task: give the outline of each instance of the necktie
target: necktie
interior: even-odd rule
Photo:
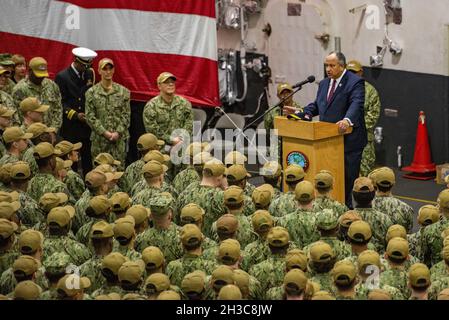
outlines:
[[[327,99],[328,104],[331,100],[335,92],[336,86],[337,81],[333,79],[332,80],[333,83]]]

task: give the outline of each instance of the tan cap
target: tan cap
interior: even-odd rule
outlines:
[[[226,285],[221,288],[218,295],[218,300],[242,300],[242,294],[238,286],[232,284],[230,285]]]
[[[121,298],[120,294],[116,293],[108,293],[110,294],[105,294],[96,296],[95,299],[96,300],[113,300],[113,301],[117,300],[121,300]]]
[[[11,183],[9,182],[11,181],[10,174],[10,169],[12,165],[12,163],[6,163],[2,165],[0,165],[0,181],[5,184]]]
[[[169,290],[171,285],[170,280],[170,279],[166,274],[162,273],[154,273],[147,277],[144,284],[144,287],[147,294],[156,294],[166,290]]]
[[[315,197],[315,192],[314,187],[312,183],[308,181],[302,181],[296,185],[295,190],[295,198],[297,201],[304,202],[311,202]]]
[[[58,172],[62,170],[69,170],[71,167],[73,163],[71,160],[64,160],[58,157],[56,157],[56,171]]]
[[[168,72],[162,72],[157,78],[157,84],[159,84],[163,83],[167,80],[171,78],[172,79],[176,81],[176,78],[172,73]]]
[[[196,224],[185,224],[181,229],[180,234],[180,238],[183,245],[187,246],[193,246],[198,245],[202,242],[203,238],[203,235],[201,231]]]
[[[107,197],[103,195],[99,195],[99,196],[92,197],[89,201],[89,205],[86,209],[86,214],[89,216],[97,216],[101,215],[106,214],[108,213],[111,207],[111,202]]]
[[[75,208],[71,206],[65,206],[63,207],[56,207],[50,210],[49,214],[47,216],[47,222],[48,224],[53,223],[57,223],[60,227],[64,227],[68,225],[74,216],[75,214]]]
[[[372,180],[366,177],[360,177],[356,179],[354,183],[353,190],[355,192],[363,193],[367,193],[375,191],[374,186]]]
[[[346,68],[347,70],[352,71],[358,72],[363,70],[363,68],[360,62],[356,60],[351,60],[353,61],[349,61]]]
[[[336,300],[334,296],[328,292],[326,291],[319,291],[313,294],[311,301],[312,300]]]
[[[251,176],[247,171],[243,165],[232,165],[226,169],[226,176],[229,182],[236,182],[241,181]]]
[[[269,184],[264,184],[260,186],[256,188],[255,188],[252,194],[252,199],[254,203],[257,208],[267,208],[271,202],[274,194],[274,187]]]
[[[250,275],[246,272],[240,269],[235,269],[233,272],[233,276],[235,285],[239,288],[244,298],[249,296],[250,291],[250,285],[251,279]]]
[[[186,275],[183,279],[181,283],[181,288],[183,292],[188,293],[195,293],[199,294],[204,291],[206,284],[205,285],[206,277],[205,272],[198,270],[195,271]]]
[[[201,220],[204,216],[205,212],[201,207],[194,203],[189,203],[181,209],[180,219],[182,224],[195,223],[196,223]]]
[[[134,284],[142,280],[144,270],[144,266],[142,261],[128,261],[124,263],[123,263],[118,272],[118,277],[120,282],[124,281],[128,281],[129,283]]]
[[[122,255],[121,253],[117,252],[113,252],[103,257],[101,265],[101,270],[107,269],[111,271],[114,275],[118,275],[118,272],[120,268],[124,263],[128,261],[128,258]]]
[[[306,276],[302,270],[298,269],[293,269],[291,270],[285,274],[283,282],[284,288],[289,291],[300,292],[304,291],[306,288],[308,280]]]
[[[20,102],[20,108],[22,112],[37,112],[42,113],[47,112],[50,107],[49,105],[42,105],[37,97],[28,97],[26,98]]]
[[[414,263],[409,269],[408,274],[408,278],[410,283],[412,287],[419,288],[423,288],[430,286],[431,282],[430,275],[430,271],[428,267],[424,264],[422,263]]]
[[[261,169],[261,175],[265,177],[273,179],[279,177],[282,173],[282,166],[276,161],[269,161],[265,163]]]
[[[0,238],[2,239],[6,239],[8,238],[15,233],[18,229],[18,228],[17,224],[13,222],[3,218],[0,218]]]
[[[114,159],[112,155],[108,153],[101,153],[97,155],[94,160],[94,164],[97,166],[105,164],[108,164],[112,166],[118,166],[122,163],[119,161]]]
[[[162,292],[161,292],[156,299],[157,300],[172,300],[174,301],[181,300],[181,298],[180,294],[175,291],[171,290],[167,290]]]
[[[40,57],[33,57],[29,62],[29,67],[33,72],[36,77],[40,78],[49,77],[48,70],[48,66],[47,62],[44,58]]]
[[[449,300],[449,288],[447,288],[443,290],[438,294],[438,296],[437,300]]]
[[[170,160],[170,157],[166,154],[162,154],[160,151],[156,150],[151,150],[147,152],[143,158],[144,162],[146,163],[152,160],[154,160],[162,164],[168,164]]]
[[[442,251],[442,255],[443,259],[445,262],[449,262],[449,245],[447,244],[445,244]],[[448,239],[449,239],[449,237],[445,238]]]
[[[47,142],[42,142],[40,143],[34,147],[34,150],[33,155],[35,159],[42,159],[47,158],[54,155],[56,156],[60,156],[61,152],[53,147],[54,146]]]
[[[330,261],[331,259],[335,257],[335,253],[330,245],[323,241],[319,241],[312,243],[309,249],[309,257],[307,258],[313,262],[321,262],[325,263]]]
[[[218,260],[223,264],[228,265],[232,265],[236,263],[239,259],[241,255],[240,249],[241,250],[240,244],[237,240],[233,239],[226,239],[220,243],[218,250]]]
[[[34,258],[28,255],[23,255],[19,257],[13,262],[12,268],[14,273],[19,272],[17,271],[22,272],[27,276],[29,276],[33,274],[38,270],[40,266],[40,262]]]
[[[133,205],[126,211],[126,215],[129,215],[133,217],[137,226],[141,224],[149,218],[151,211],[147,208],[141,205]]]
[[[69,154],[70,152],[80,150],[82,147],[82,143],[80,142],[73,144],[71,142],[64,140],[55,145],[55,148],[59,150],[61,152],[61,156],[63,156]]]
[[[223,215],[218,219],[216,223],[217,231],[219,234],[223,234],[228,235],[235,233],[238,229],[239,227],[239,223],[236,217],[232,214],[227,214]]]
[[[193,165],[198,166],[204,166],[204,164],[213,159],[214,159],[210,153],[208,152],[204,152],[204,151],[197,154],[193,157]]]
[[[268,231],[274,226],[274,222],[273,218],[270,213],[266,210],[258,210],[251,216],[251,220],[254,231],[258,233],[264,233]]]
[[[216,268],[212,273],[211,278],[211,282],[214,289],[218,289],[225,285],[231,284],[235,283],[234,282],[233,270],[228,266],[222,265]]]
[[[167,166],[155,160],[152,160],[148,162],[143,166],[142,171],[143,175],[148,178],[152,178],[160,176],[166,173],[168,169],[168,167]]]
[[[0,218],[5,218],[3,219],[11,220],[12,216],[20,209],[20,202],[16,201],[12,202],[0,202]]]
[[[20,235],[18,241],[19,250],[24,254],[32,254],[43,247],[44,237],[42,233],[38,231],[31,229],[30,229],[23,231]]]
[[[382,289],[374,289],[370,291],[368,295],[368,300],[379,300],[383,301],[388,300],[392,300],[391,294],[387,291]]]
[[[9,143],[24,139],[28,139],[32,138],[33,135],[30,133],[26,133],[19,127],[9,127],[4,130],[2,137],[5,143]]]
[[[0,117],[9,118],[10,118],[14,115],[15,111],[8,108],[2,104],[0,104]]]
[[[315,176],[314,180],[315,188],[320,189],[328,188],[332,187],[334,182],[334,178],[331,172],[327,170],[320,170]]]
[[[369,241],[372,237],[372,231],[370,226],[367,222],[363,221],[355,221],[349,226],[348,233],[348,237],[354,242],[359,242],[361,243]]]
[[[439,195],[437,200],[438,204],[438,207],[441,209],[449,209],[449,189],[444,189],[446,190],[441,191]]]
[[[290,164],[285,170],[284,174],[286,182],[295,182],[300,180],[304,178],[305,177],[305,173],[303,168],[301,166],[294,164]]]
[[[205,163],[203,167],[203,174],[210,177],[212,176],[214,177],[218,177],[225,174],[226,170],[226,169],[225,165],[219,160],[214,158],[213,159]]]
[[[100,187],[108,182],[112,181],[114,177],[112,174],[108,173],[104,173],[98,170],[94,169],[86,174],[85,179],[85,183],[87,187],[94,188]]]
[[[393,170],[387,167],[384,167],[377,169],[373,174],[372,178],[375,184],[379,186],[387,188],[391,187],[396,184],[395,183],[395,175]]]
[[[211,149],[211,145],[207,142],[194,142],[187,146],[185,153],[186,156],[192,159],[194,156],[204,151],[209,152]]]
[[[165,142],[163,140],[159,140],[156,136],[150,133],[147,133],[140,136],[137,142],[137,148],[139,151],[143,151],[156,148],[160,148],[160,147],[164,146]]]
[[[113,228],[114,236],[117,240],[117,238],[122,238],[129,239],[135,235],[135,222],[134,218],[130,215],[127,215],[124,217],[116,220]]]
[[[114,234],[112,225],[103,220],[94,224],[91,229],[90,233],[90,237],[93,239],[100,239],[111,238],[115,235]]]
[[[227,205],[238,205],[243,203],[245,198],[244,197],[244,190],[241,188],[237,186],[230,186],[229,188],[225,190],[223,194],[224,200],[224,204]]]
[[[46,212],[50,212],[50,210],[56,207],[64,206],[68,201],[68,196],[64,193],[46,193],[40,198],[39,202],[39,206]]]
[[[396,224],[389,227],[389,228],[386,235],[386,242],[388,243],[392,238],[399,237],[407,240],[407,232],[405,228],[401,225]]]
[[[277,226],[278,227],[273,227],[269,232],[267,236],[267,240],[270,246],[275,247],[283,247],[288,245],[290,240],[288,231],[285,228]]]
[[[299,269],[303,271],[306,271],[308,262],[307,257],[303,250],[297,249],[292,249],[287,252],[287,253],[285,257],[286,267],[287,270],[295,269]]]
[[[14,290],[14,299],[17,300],[37,300],[39,299],[42,292],[42,291],[41,287],[30,280],[26,280],[26,281],[19,282],[16,286]]]
[[[351,210],[344,213],[344,214],[339,217],[338,221],[339,225],[344,227],[349,228],[349,227],[354,221],[358,221],[362,220],[361,216],[355,210]]]
[[[75,274],[67,274],[58,281],[57,286],[57,290],[64,293],[69,297],[72,297],[81,292],[85,289],[89,288],[91,285],[91,281],[86,277],[80,277],[79,275]]]
[[[419,209],[418,216],[418,223],[423,226],[431,225],[432,224],[438,222],[440,217],[440,213],[438,207],[437,207],[433,205],[424,205]]]
[[[388,256],[392,258],[399,259],[405,259],[408,257],[409,253],[409,246],[408,241],[402,238],[397,237],[392,239],[388,242],[388,243],[386,251],[387,255]]]
[[[18,201],[19,199],[19,193],[15,191],[10,192],[0,191],[0,202],[11,202]],[[12,163],[10,163],[11,165],[12,167]]]
[[[372,265],[377,266],[380,270],[381,266],[381,261],[379,253],[373,250],[366,250],[362,252],[361,252],[357,258],[357,263],[359,267],[360,271],[370,265]]]
[[[278,83],[277,90],[277,95],[279,96],[282,92],[286,90],[290,92],[293,92],[293,90],[292,86],[288,83],[280,83],[279,85]]]
[[[112,180],[118,180],[123,176],[124,172],[121,172],[117,171],[115,167],[111,165],[107,164],[103,164],[99,165],[94,169],[100,171],[106,174],[112,175]]]
[[[226,166],[237,164],[238,165],[243,165],[246,163],[247,159],[247,157],[238,151],[231,151],[233,152],[229,152],[225,157],[225,158],[224,162]]]
[[[132,201],[130,197],[127,193],[123,192],[116,192],[111,196],[110,200],[113,212],[118,212],[125,211],[132,205]]]
[[[100,60],[98,66],[100,70],[104,69],[105,66],[109,64],[110,65],[113,67],[114,67],[114,63],[112,59],[108,58],[104,58]]]
[[[152,246],[150,246],[145,248],[142,252],[142,259],[144,262],[147,270],[156,270],[160,268],[164,264],[165,260],[164,254],[162,252],[158,247]]]
[[[31,175],[31,171],[28,162],[22,161],[18,161],[14,163],[12,163],[10,170],[10,175],[11,179],[18,180],[23,180],[28,179]]]
[[[331,273],[332,273],[333,280],[336,285],[343,286],[347,286],[351,284],[354,280],[355,279],[357,274],[357,270],[355,266],[351,261],[347,260],[341,260],[343,261],[339,261],[335,264],[333,269]]]

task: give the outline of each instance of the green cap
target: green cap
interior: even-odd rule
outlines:
[[[29,62],[29,69],[31,69],[36,77],[41,78],[49,77],[48,71],[48,67],[47,62],[44,58],[40,57],[33,57]]]
[[[10,118],[14,115],[15,111],[8,108],[2,104],[0,104],[0,117],[9,118]],[[0,70],[1,72],[1,68]]]
[[[0,54],[0,65],[5,66],[14,66],[15,64],[13,60],[12,59],[12,54],[8,53],[4,53]]]
[[[348,62],[346,69],[350,71],[358,72],[363,70],[363,68],[360,62],[356,60],[352,60]]]
[[[284,174],[286,182],[295,182],[300,180],[304,178],[305,177],[305,173],[303,168],[301,166],[294,164],[290,164],[285,170]]]
[[[98,65],[99,69],[99,70],[103,70],[105,66],[110,65],[113,67],[114,67],[114,63],[112,59],[108,58],[104,58],[100,60]]]
[[[72,262],[72,258],[65,252],[55,252],[52,254],[43,261],[43,265],[46,273],[54,274],[58,274],[65,273],[67,268]]]
[[[279,96],[282,92],[286,90],[290,92],[293,92],[293,87],[288,83],[280,83],[279,85],[278,83],[277,90],[277,95]]]
[[[173,209],[174,204],[174,200],[172,195],[170,193],[166,192],[162,192],[156,197],[151,198],[149,201],[149,206],[151,210],[151,214],[154,216],[162,216],[168,213],[170,209]]]
[[[316,213],[316,224],[318,229],[323,230],[332,230],[338,227],[338,220],[337,216],[333,210],[331,209],[323,209],[323,210]]]

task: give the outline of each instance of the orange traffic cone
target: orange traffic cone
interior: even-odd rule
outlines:
[[[423,111],[421,111],[419,116],[414,157],[412,164],[410,166],[402,168],[403,171],[412,172],[409,174],[403,176],[406,178],[421,180],[429,180],[435,177],[436,165],[432,162],[430,149],[428,137],[428,133],[425,120],[425,115]]]

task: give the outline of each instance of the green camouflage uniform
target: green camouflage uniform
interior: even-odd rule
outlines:
[[[206,275],[210,275],[215,269],[218,266],[216,262],[212,260],[205,259],[202,255],[200,256],[188,253],[184,253],[183,257],[179,259],[172,261],[167,265],[166,272],[170,279],[171,283],[177,286],[181,286],[181,283],[183,279],[187,274],[197,270],[200,270],[206,273]]]
[[[61,127],[63,111],[60,92],[59,88],[55,82],[45,77],[40,86],[35,85],[28,79],[23,79],[17,83],[13,90],[12,95],[15,104],[21,119],[23,123],[23,115],[20,110],[19,106],[21,101],[28,97],[37,97],[41,104],[50,106],[49,110],[44,113],[43,122],[45,124],[49,127],[54,127],[58,132]]]
[[[77,242],[89,247],[90,251],[94,249],[90,246],[90,232],[93,225],[98,222],[102,221],[102,219],[92,218],[91,217],[89,221],[88,222],[81,226],[81,228],[77,231],[76,236],[76,240]]]
[[[1,90],[1,92],[4,92],[10,95],[12,94],[13,89],[16,84],[15,83],[12,79],[8,78],[7,81],[6,85]]]
[[[377,90],[369,83],[365,80],[365,102],[364,107],[365,121],[368,139],[368,143],[364,149],[362,156],[360,172],[361,176],[367,177],[368,175],[374,168],[376,157],[375,158],[374,135],[374,129],[378,121],[380,115],[381,107],[380,99]]]
[[[16,156],[7,152],[3,156],[0,160],[0,166],[4,165],[8,163],[14,163],[20,160],[17,156]]]
[[[252,184],[247,181],[244,189],[244,194],[251,199],[253,191],[254,191],[256,187]]]
[[[241,268],[246,271],[250,270],[251,267],[267,259],[271,254],[267,241],[259,237],[256,240],[250,243],[245,247],[242,254],[243,258],[241,264]]]
[[[414,212],[413,208],[404,202],[392,196],[376,196],[373,201],[372,207],[377,210],[390,216],[392,223],[401,225],[408,231],[406,232],[411,232],[413,226],[414,216]]]
[[[30,166],[31,176],[35,176],[39,171],[39,169],[35,159],[33,155],[34,151],[34,146],[30,146],[30,147],[26,149],[23,153],[22,157],[22,161],[26,161],[29,165]]]
[[[22,225],[24,225],[29,228],[30,228],[39,223],[45,221],[46,216],[42,209],[41,209],[36,201],[32,198],[27,193],[20,190],[16,190],[19,194],[19,201],[21,205],[17,213]]]
[[[6,295],[12,292],[16,286],[17,282],[14,276],[13,268],[11,267],[5,271],[4,271],[0,277],[0,294]],[[35,278],[34,282],[40,286],[43,290],[47,289],[49,285],[47,279],[45,275],[45,269],[42,265],[35,273]]]
[[[93,257],[80,266],[80,275],[84,277],[88,277],[91,282],[91,286],[86,290],[91,293],[101,288],[105,285],[106,281],[101,272],[102,263],[103,257],[99,256],[93,256]]]
[[[200,177],[193,167],[192,166],[188,166],[188,167],[176,175],[174,179],[173,180],[173,187],[177,193],[178,194],[179,194],[183,191],[194,181],[200,181]]]
[[[360,217],[370,225],[373,236],[371,241],[375,246],[378,252],[382,252],[387,245],[386,240],[386,235],[389,227],[394,225],[389,216],[372,208],[355,208],[355,210],[360,216]]]
[[[320,196],[316,197],[313,203],[313,210],[316,212],[321,211],[325,209],[332,209],[337,215],[337,217],[339,217],[349,210],[348,209],[345,204],[343,204],[326,196]]]
[[[352,249],[350,245],[345,242],[341,241],[336,237],[327,237],[321,236],[319,240],[325,242],[330,245],[337,258],[337,261],[345,259],[351,256],[352,256]],[[303,249],[306,254],[308,254],[310,247],[310,245],[307,246],[303,248]]]
[[[86,188],[83,180],[80,175],[72,170],[68,170],[66,176],[63,181],[66,185],[69,191],[73,196],[75,200],[76,200],[80,199]]]
[[[449,277],[444,277],[434,281],[433,281],[428,291],[429,293],[429,300],[437,300],[439,293],[443,290],[447,288],[449,288]]]
[[[44,245],[43,256],[42,258],[44,261],[55,253],[58,252],[65,252],[69,256],[72,263],[78,266],[82,264],[91,258],[91,253],[87,247],[80,243],[72,239],[67,236],[50,236],[44,239]]]
[[[119,169],[123,169],[125,164],[127,144],[129,136],[130,116],[130,93],[128,89],[114,82],[110,91],[106,92],[100,83],[93,86],[86,92],[86,102],[85,106],[86,114],[86,121],[92,130],[91,137],[92,144],[91,151],[93,160],[99,153],[105,152],[109,153],[117,160],[121,162]],[[119,133],[119,139],[114,142],[108,140],[102,135],[107,131]]]
[[[165,192],[161,189],[163,188],[159,188],[152,186],[145,185],[147,186],[132,197],[132,201],[133,205],[139,204],[144,206],[148,208],[150,203],[152,199],[153,198],[157,197],[160,193]]]
[[[407,287],[408,279],[406,271],[398,269],[394,269],[390,268],[390,269],[385,271],[380,274],[380,286],[388,285],[398,289],[404,296],[408,296],[409,289]]]
[[[272,201],[270,205],[268,210],[274,218],[275,217],[281,217],[293,212],[297,209],[298,205],[295,199],[295,194],[292,190],[288,192],[283,194],[278,198]]]
[[[0,90],[0,104],[11,110],[12,110],[16,111],[11,118],[12,126],[20,126],[21,124],[21,119],[13,100],[12,96],[8,93]],[[0,155],[2,155],[1,152]]]
[[[431,276],[431,280],[432,282],[442,278],[449,277],[449,267],[444,260],[432,266],[431,270],[430,268]]]
[[[142,178],[142,179],[135,184],[131,189],[131,193],[129,194],[132,198],[133,197],[138,193],[148,187],[146,180]],[[166,181],[165,180],[162,184],[161,188],[161,192],[169,192],[176,200],[177,198],[177,194],[173,188],[171,184]],[[167,178],[166,176],[165,179]]]
[[[333,282],[332,276],[330,272],[328,273],[318,273],[314,272],[314,275],[310,280],[320,285],[320,290],[325,291],[327,291],[332,294],[335,294],[335,288]]]
[[[429,266],[433,266],[442,260],[442,256],[441,254],[443,247],[443,240],[441,234],[445,229],[449,227],[449,218],[442,216],[438,222],[426,227],[423,232],[421,244],[420,244],[423,257],[423,262]]]
[[[400,290],[391,286],[387,284],[382,285],[378,288],[387,291],[391,296],[393,301],[394,300],[405,300],[404,296]],[[369,294],[371,290],[368,287],[366,283],[358,283],[355,288],[356,292],[356,295],[359,300],[367,300]]]
[[[292,241],[300,248],[302,248],[313,243],[314,242],[319,240],[320,235],[317,229],[314,213],[315,212],[297,208],[296,211],[280,218],[277,222],[277,226],[281,226],[287,229],[289,233],[291,241]]]
[[[130,194],[132,187],[140,181],[141,181],[143,177],[142,173],[142,169],[145,164],[145,162],[141,159],[140,159],[128,165],[120,181],[120,185],[122,190]]]
[[[261,292],[267,292],[268,289],[278,286],[282,285],[285,274],[286,267],[285,262],[285,255],[273,255],[273,254],[262,262],[251,267],[248,273],[252,276],[259,280],[260,284]]]
[[[247,217],[250,217],[256,210],[255,205],[250,196],[244,195],[244,199],[243,210],[242,214]]]
[[[407,235],[407,239],[409,243],[409,253],[414,256],[420,261],[423,261],[424,257],[421,251],[421,246],[420,246],[424,228],[421,228],[421,229],[414,233],[410,234]]]
[[[134,248],[126,246],[121,246],[119,242],[115,240],[114,239],[113,248],[112,252],[117,252],[128,258],[128,259],[132,261],[141,260],[142,257],[140,252],[136,251]]]
[[[118,284],[108,284],[106,281],[102,287],[96,290],[91,294],[92,298],[95,298],[100,295],[107,295],[111,293],[116,293],[121,295],[124,292]]]
[[[53,175],[46,173],[39,173],[31,179],[29,183],[27,192],[35,201],[39,201],[42,196],[46,193],[59,193],[59,192],[67,194],[69,198],[68,203],[70,204],[74,204],[75,200],[68,190],[66,185],[62,182],[54,177]]]
[[[17,237],[15,237],[14,241],[10,249],[5,251],[0,251],[0,276],[2,275],[1,274],[12,266],[14,262],[20,255],[17,242]]]

